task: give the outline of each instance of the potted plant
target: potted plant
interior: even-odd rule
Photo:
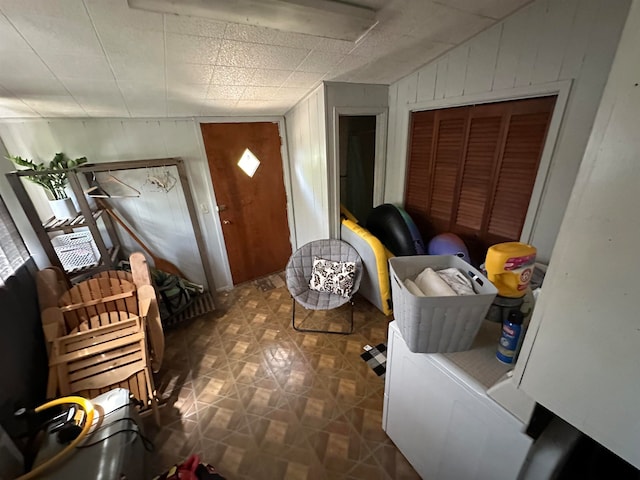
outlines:
[[[66,186],[68,181],[67,176],[67,170],[74,168],[87,162],[86,157],[81,157],[74,160],[69,158],[63,153],[56,153],[53,159],[45,166],[44,162],[37,164],[31,160],[27,160],[19,156],[8,156],[7,158],[17,165],[24,167],[35,172],[43,172],[43,173],[26,176],[30,181],[39,185],[44,188],[49,200],[51,208],[56,218],[62,219],[67,218],[74,218],[77,214],[72,199],[67,195]]]

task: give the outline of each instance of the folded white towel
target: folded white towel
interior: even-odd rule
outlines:
[[[474,295],[475,293],[471,281],[461,272],[456,268],[453,267],[437,271],[437,274],[455,291],[457,295]]]
[[[416,284],[415,282],[410,279],[405,279],[404,284],[407,289],[412,295],[420,297],[425,297],[425,295]]]
[[[422,292],[428,297],[441,296],[456,296],[456,293],[432,268],[428,267],[421,272],[415,280],[415,283]]]

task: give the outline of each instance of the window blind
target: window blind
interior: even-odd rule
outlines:
[[[11,276],[28,260],[30,256],[22,239],[10,215],[2,198],[0,196],[0,286],[4,285],[6,280]]]

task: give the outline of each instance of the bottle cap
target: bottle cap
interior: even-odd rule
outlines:
[[[507,321],[513,324],[521,325],[523,323],[524,315],[522,311],[518,310],[511,310],[508,315]]]

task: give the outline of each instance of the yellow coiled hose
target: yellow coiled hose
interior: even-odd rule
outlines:
[[[55,399],[37,407],[34,411],[37,413],[55,406],[66,404],[77,404],[84,410],[86,417],[84,425],[80,433],[67,447],[51,458],[42,464],[33,469],[29,472],[19,477],[15,480],[26,480],[34,478],[67,456],[86,436],[91,428],[94,416],[94,406],[89,400],[78,396],[69,396]]]

